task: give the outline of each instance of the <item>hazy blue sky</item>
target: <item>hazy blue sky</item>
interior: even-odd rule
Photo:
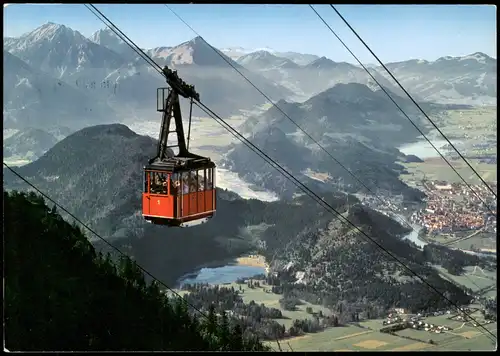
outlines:
[[[446,55],[459,56],[481,51],[496,58],[496,10],[495,6],[425,5],[338,5],[338,9],[384,62],[421,58],[433,60]],[[293,51],[323,55],[337,61],[355,61],[307,5],[187,5],[170,5],[180,16],[213,45],[220,48],[238,46],[251,49],[269,47],[279,51]],[[194,37],[194,33],[179,20],[163,5],[102,5],[98,4],[98,8],[138,45],[146,48],[179,44]],[[48,22],[62,23],[87,36],[105,26],[81,4],[64,5],[22,4],[13,4],[4,8],[4,36],[18,36]],[[376,62],[329,6],[320,5],[315,8],[364,63]]]

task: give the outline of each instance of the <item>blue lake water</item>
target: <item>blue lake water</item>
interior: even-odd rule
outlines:
[[[407,155],[411,154],[423,159],[438,157],[440,156],[436,151],[428,142],[424,140],[420,140],[420,141],[403,145],[397,148],[402,152]],[[431,139],[431,141],[436,148],[443,154],[447,151],[444,147],[448,142],[444,140],[435,139]],[[452,142],[455,146],[459,146],[463,141],[453,140]]]
[[[248,278],[256,275],[265,273],[265,268],[261,267],[232,265],[222,266],[224,267],[210,268],[202,268],[195,276],[195,273],[180,279],[179,284],[191,283],[201,283],[216,284],[231,283],[240,278]]]
[[[412,225],[413,229],[412,231],[403,237],[404,238],[409,240],[416,244],[419,248],[423,248],[426,244],[427,246],[427,242],[424,241],[419,239],[418,235],[420,230],[421,230],[421,227],[414,225]]]

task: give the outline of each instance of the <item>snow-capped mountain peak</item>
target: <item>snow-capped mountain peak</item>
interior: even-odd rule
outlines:
[[[111,29],[107,28],[103,29],[101,29],[93,33],[91,37],[89,37],[89,40],[98,44],[100,44],[106,46],[110,43],[124,43],[124,41],[117,36]]]
[[[259,51],[253,52],[242,56],[238,59],[238,63],[243,64],[247,64],[253,61],[268,61],[276,57],[268,51],[261,50]]]
[[[266,70],[283,68],[284,69],[288,68],[289,69],[298,67],[299,66],[289,59],[277,56],[276,55],[265,50],[261,50],[241,56],[237,60],[238,63],[251,69],[258,70]]]
[[[167,58],[170,53],[170,51],[172,47],[162,46],[160,47],[156,47],[145,51],[148,55],[154,58]]]
[[[485,54],[481,52],[477,52],[468,55],[456,57],[448,56],[441,57],[436,60],[436,62],[449,61],[459,61],[474,60],[478,62],[479,63],[485,63],[488,61],[496,61],[496,60]]]
[[[323,69],[330,68],[336,65],[336,63],[330,59],[325,57],[326,56],[321,56],[323,57],[318,58],[306,66],[309,67],[320,69]]]
[[[206,45],[206,43],[204,39],[200,36],[197,36],[195,37],[186,43],[184,43],[188,46],[192,46],[193,47],[201,45]]]
[[[488,60],[491,60],[491,57],[481,52],[477,52],[466,56],[460,57],[459,58],[460,61],[467,60],[475,60],[479,62],[480,63],[484,63]]]
[[[48,41],[50,42],[61,39],[63,37],[73,40],[81,41],[85,40],[84,36],[77,31],[72,30],[72,29],[65,26],[65,25],[49,22],[20,37],[31,43],[43,41]]]
[[[225,48],[221,48],[220,51],[234,60],[249,54],[261,51],[264,51],[273,54],[277,53],[274,49],[266,47],[260,48],[250,49],[242,47],[227,47]]]
[[[275,56],[272,53],[266,50],[258,50],[254,52],[250,55],[253,55],[254,58],[269,58]]]
[[[257,48],[252,51],[253,52],[266,52],[271,54],[275,54],[277,52],[273,49],[268,47],[263,47],[261,48]]]
[[[101,29],[92,34],[93,35],[87,39],[90,41],[105,47],[115,52],[125,56],[130,59],[136,58],[137,56],[134,51],[130,48],[128,44],[126,43],[119,37],[109,28],[104,28],[106,29]]]
[[[80,33],[66,26],[49,22],[18,38],[10,39],[4,42],[4,49],[23,60],[31,66],[37,69],[45,71],[58,78],[63,79],[85,69],[91,69],[94,71],[91,75],[87,72],[87,77],[97,74],[100,78],[102,72],[107,68],[114,66],[122,66],[124,59],[119,54],[105,47],[95,43],[89,40]]]
[[[202,37],[198,36],[190,40],[180,44],[167,50],[162,51],[169,65],[187,65],[192,64],[210,66],[219,66],[226,67],[227,63],[219,55],[225,56],[222,52],[216,49],[214,49],[220,53],[216,53],[213,49]],[[230,57],[225,60],[231,61]]]

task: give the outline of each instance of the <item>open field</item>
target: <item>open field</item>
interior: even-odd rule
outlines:
[[[463,232],[452,234],[448,234],[428,235],[425,237],[427,241],[439,244],[443,244],[452,248],[458,248],[464,250],[484,249],[490,252],[496,252],[496,234],[492,232],[485,232],[483,228],[479,230]]]
[[[497,107],[486,107],[484,108],[475,108],[468,110],[451,110],[432,118],[440,129],[450,140],[460,142],[453,145],[466,157],[470,163],[481,175],[485,181],[497,181],[496,164],[481,163],[479,159],[468,157],[486,156],[497,157]],[[444,180],[450,182],[457,182],[461,180],[442,159],[436,152],[434,158],[425,159],[423,163],[402,163],[410,173],[401,177],[404,180],[409,182],[421,180],[425,176],[429,179]],[[474,184],[480,183],[468,166],[459,159],[455,152],[448,149],[440,148],[441,153],[443,153],[454,167],[469,183]],[[436,130],[432,130],[427,136],[435,145],[437,140],[442,140],[442,137]]]
[[[289,319],[284,319],[276,320],[287,328],[290,327],[295,319],[299,319],[312,318],[312,315],[306,312],[306,307],[311,306],[314,312],[318,312],[320,310],[326,315],[330,315],[331,313],[328,309],[318,305],[314,305],[306,302],[302,305],[299,305],[295,311],[288,311],[284,310],[280,307],[279,300],[282,296],[277,294],[264,292],[264,289],[270,289],[270,287],[265,285],[260,288],[256,288],[252,289],[247,287],[247,285],[239,285],[235,283],[227,286],[229,287],[233,286],[236,290],[241,286],[243,292],[241,296],[246,304],[253,300],[258,304],[263,304],[269,307],[280,309],[285,317]]]
[[[426,159],[421,163],[401,163],[407,169],[408,174],[401,175],[401,179],[406,182],[410,182],[421,181],[424,177],[429,180],[443,180],[451,183],[456,182],[463,182],[441,157],[438,158],[430,158]],[[497,164],[492,164],[482,163],[475,159],[467,159],[471,165],[481,176],[486,182],[497,182]],[[466,164],[462,160],[450,159],[447,157],[448,161],[467,182],[471,184],[482,184],[480,181]]]
[[[239,257],[235,260],[237,265],[246,266],[258,267],[267,268],[269,267],[267,263],[266,262],[264,257],[259,255],[248,255],[250,256]]]
[[[219,160],[221,155],[220,151],[231,143],[240,142],[213,119],[209,117],[193,117],[191,129],[190,148],[198,154],[209,156],[215,161]],[[158,138],[160,127],[159,117],[157,120],[130,122],[126,122],[130,129],[139,134],[143,135],[147,135],[156,139]],[[246,120],[246,116],[241,115],[232,117],[225,119],[229,124],[236,129]],[[169,138],[169,145],[176,141],[172,134]],[[186,121],[184,127],[186,138],[188,129]]]
[[[434,122],[449,139],[461,139],[465,138],[469,141],[480,141],[481,143],[488,139],[496,139],[497,117],[497,107],[482,107],[480,108],[474,108],[467,110],[450,110],[434,118]]]
[[[439,266],[433,266],[444,278],[453,281],[470,289],[475,292],[481,289],[486,288],[492,286],[496,286],[496,272],[485,271],[478,267],[474,266],[475,267],[470,266],[466,267],[464,275],[456,276],[449,273],[443,268]],[[496,295],[496,287],[490,292],[494,292],[494,294],[490,293],[487,295]]]
[[[484,335],[484,331],[475,327],[469,323],[448,319],[454,314],[425,318],[426,323],[447,326],[453,328],[450,332],[438,334],[410,329],[406,329],[398,332],[393,335],[378,332],[382,324],[382,320],[374,320],[364,321],[359,324],[365,328],[352,325],[346,327],[330,328],[320,333],[314,334],[309,334],[296,338],[281,341],[281,346],[284,351],[290,350],[297,351],[415,351],[419,350],[426,351],[494,350],[495,346],[489,338]],[[496,335],[497,324],[493,323],[484,326]],[[473,312],[473,317],[479,322],[483,321],[480,312]],[[276,343],[269,342],[272,346],[276,349]],[[430,339],[435,344],[429,344]]]
[[[321,332],[308,334],[279,341],[282,351],[394,351],[469,350],[493,350],[494,346],[487,342],[487,338],[479,333],[477,328],[459,321],[449,320],[450,315],[425,318],[426,322],[441,325],[445,325],[455,329],[456,334],[432,334],[428,332],[408,329],[398,332],[402,335],[392,335],[378,332],[382,325],[382,320],[369,320],[360,322],[359,325],[350,325],[334,328],[329,328]],[[299,306],[296,311],[283,311],[279,304],[280,295],[263,292],[268,286],[251,289],[246,286],[233,283],[225,286],[241,287],[243,291],[242,296],[246,304],[252,300],[257,303],[282,310],[283,315],[290,319],[276,320],[289,328],[294,319],[312,318],[305,310],[307,306],[311,306],[315,312],[320,310],[325,314],[331,313],[328,309],[321,306],[305,303]],[[265,342],[278,351],[277,342]],[[496,330],[496,322],[485,326],[489,329]],[[481,314],[477,311],[474,315],[478,321],[482,321]],[[430,338],[437,344],[433,345],[428,343]],[[413,340],[404,337],[414,338]]]
[[[415,343],[415,342],[373,330],[367,330],[354,326],[348,326],[344,327],[329,328],[322,332],[313,334],[309,334],[296,338],[280,341],[283,351],[373,351],[382,351],[407,346]],[[276,342],[268,342],[273,348],[277,348]]]
[[[449,342],[446,342],[441,345],[439,345],[432,349],[438,351],[493,351],[497,349],[489,337],[483,334],[480,334],[476,336],[469,339],[462,338],[457,340],[453,340]],[[490,328],[490,331],[495,335],[497,335],[496,325],[495,328]]]
[[[488,334],[482,329],[474,326],[469,322],[465,323],[462,321],[454,320],[450,320],[448,315],[441,315],[443,316],[429,317],[425,319],[426,322],[450,327],[454,329],[442,334],[427,334],[438,344],[431,349],[439,351],[470,350],[495,350],[495,345],[487,338],[492,336]],[[495,335],[497,334],[497,323],[493,323],[489,324],[483,326]],[[471,315],[474,319],[480,323],[484,322],[484,319],[479,311],[475,311]],[[415,331],[413,337],[422,331]],[[476,305],[470,307],[480,307]]]
[[[416,331],[407,329],[399,332],[400,336],[362,329],[355,326],[347,326],[349,327],[330,328],[320,333],[314,334],[307,334],[303,336],[286,340],[281,340],[280,344],[283,351],[382,351],[450,351],[475,350],[490,351],[495,350],[495,346],[488,337],[484,335],[476,328],[464,327],[456,335],[444,333],[440,334],[433,334],[423,331]],[[487,325],[487,329],[491,331],[496,335],[496,323]],[[274,349],[278,349],[276,342],[268,342]],[[431,338],[435,343],[434,345],[427,343]],[[401,336],[411,337],[416,340],[411,340]]]
[[[471,244],[475,248],[481,249],[494,250],[496,251],[496,238],[495,234],[491,233],[486,233],[482,232],[470,238],[456,242],[450,243],[449,247],[452,247],[462,249],[471,249]]]
[[[264,288],[267,290],[271,288],[260,281],[261,285],[261,288],[250,288],[245,284],[230,283],[221,285],[221,287],[225,287],[229,288],[233,287],[237,290],[241,289],[241,296],[246,304],[252,301],[258,304],[263,304],[268,307],[280,309],[286,319],[276,319],[276,321],[282,324],[287,328],[291,327],[294,319],[298,319],[313,318],[313,316],[305,311],[308,306],[312,307],[314,313],[321,310],[324,315],[330,315],[331,313],[327,308],[317,305],[315,305],[305,302],[301,305],[299,305],[295,311],[291,311],[283,310],[279,304],[279,300],[283,296],[277,294],[264,292]],[[187,291],[179,290],[175,290],[181,295],[188,293]]]
[[[334,328],[330,328],[318,333],[312,333],[288,339],[280,340],[280,346],[283,351],[416,351],[423,351],[494,350],[495,346],[479,329],[468,323],[457,320],[450,320],[454,313],[450,315],[433,316],[425,318],[426,323],[447,326],[453,329],[448,332],[438,334],[410,329],[406,329],[398,332],[394,335],[378,332],[382,326],[382,320],[369,320],[360,322],[359,325],[350,325]],[[323,307],[307,303],[300,305],[296,311],[283,311],[279,304],[280,295],[263,292],[270,287],[250,289],[245,285],[231,284],[223,285],[227,287],[234,286],[237,290],[241,286],[243,299],[247,303],[253,300],[259,304],[263,304],[269,307],[279,308],[288,319],[276,320],[282,323],[288,328],[295,319],[311,318],[311,315],[304,311],[307,306],[311,306],[315,312],[321,310],[325,314],[330,314],[329,310]],[[492,323],[484,326],[496,335],[497,323]],[[472,314],[479,323],[483,322],[481,313],[477,311]],[[267,342],[276,352],[279,348],[275,341]],[[434,344],[430,344],[428,340],[433,340]]]
[[[190,149],[203,156],[203,155],[210,156],[213,161],[217,162],[225,152],[223,149],[232,143],[238,143],[239,141],[213,119],[211,118],[193,118],[191,131],[192,133],[190,145]],[[246,116],[233,116],[226,120],[230,125],[236,129],[246,120]]]

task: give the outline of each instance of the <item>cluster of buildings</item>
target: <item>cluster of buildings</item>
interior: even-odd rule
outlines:
[[[432,314],[426,315],[419,314],[415,315],[402,315],[399,313],[392,313],[388,315],[387,319],[383,321],[383,326],[399,325],[401,329],[409,328],[417,330],[421,330],[433,333],[441,333],[452,330],[447,326],[437,325],[425,322],[426,321],[422,320],[425,316],[429,316]],[[440,315],[444,314],[444,312],[436,312],[432,315]],[[450,310],[445,313],[450,314]]]
[[[424,186],[428,197],[426,207],[410,216],[411,221],[425,227],[431,233],[446,233],[469,230],[475,230],[483,228],[488,228],[496,233],[496,201],[487,188],[482,185],[471,186],[474,190],[481,198],[480,200],[464,183],[455,183],[449,184],[442,181],[425,181]],[[491,212],[486,208],[481,200],[489,204]],[[496,184],[491,187],[496,190]]]
[[[433,333],[437,333],[437,334],[452,330],[451,329],[451,327],[440,325],[430,324],[420,320],[410,320],[408,324],[412,328],[418,330],[422,330]]]

